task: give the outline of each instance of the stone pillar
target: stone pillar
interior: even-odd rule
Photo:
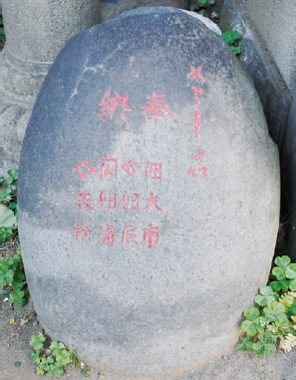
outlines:
[[[25,96],[37,94],[50,67],[59,52],[66,42],[73,36],[79,32],[92,26],[100,22],[100,0],[2,0],[3,16],[5,25],[6,41],[4,52],[4,60],[3,83],[4,89],[16,94]]]
[[[146,6],[170,6],[179,8],[184,9],[188,9],[188,0],[101,0],[101,14],[102,22],[114,18],[118,16],[122,13],[126,11]]]

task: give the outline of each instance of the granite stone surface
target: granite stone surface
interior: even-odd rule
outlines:
[[[64,47],[53,64],[37,98],[23,142],[18,187],[19,227],[24,264],[30,291],[40,321],[51,338],[64,341],[109,379],[178,379],[233,347],[239,336],[238,326],[244,309],[251,306],[258,287],[266,283],[273,255],[279,220],[279,165],[277,148],[269,136],[261,104],[251,81],[225,42],[196,19],[177,9],[156,7],[131,11],[75,36]]]

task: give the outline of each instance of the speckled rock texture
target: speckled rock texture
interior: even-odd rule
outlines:
[[[77,35],[68,42],[55,61],[37,98],[24,139],[20,166],[18,194],[20,236],[26,274],[35,309],[42,324],[50,336],[71,345],[108,379],[178,379],[233,347],[239,336],[238,326],[244,309],[251,306],[258,287],[266,283],[272,260],[277,233],[279,214],[279,166],[277,149],[269,136],[261,105],[250,79],[224,41],[195,18],[175,8],[152,7],[131,11]]]

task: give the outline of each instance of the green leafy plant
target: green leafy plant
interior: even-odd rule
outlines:
[[[43,343],[46,339],[42,333],[37,336],[34,336],[36,335],[31,336],[30,344],[35,350],[39,352],[39,350],[43,348]]]
[[[15,308],[19,308],[26,303],[25,297],[25,293],[24,288],[26,284],[25,277],[20,248],[20,245],[17,254],[4,260],[2,257],[0,260],[0,286],[4,286],[3,294],[9,294],[9,298],[8,302],[12,304]]]
[[[272,270],[271,276],[275,277],[273,282],[272,280],[269,285],[260,287],[257,295],[255,296],[254,301],[258,306],[250,309],[245,309],[243,314],[245,319],[241,324],[241,328],[245,335],[240,337],[241,342],[235,346],[240,350],[254,351],[260,355],[264,354],[271,356],[277,347],[281,348],[286,352],[290,351],[296,344],[296,264],[290,262],[289,256],[275,257],[275,265]]]
[[[79,360],[76,357],[73,349],[67,350],[67,349],[63,342],[52,341],[49,346],[48,350],[44,350],[44,343],[46,340],[45,336],[41,333],[37,336],[35,335],[31,336],[30,345],[36,350],[31,353],[30,357],[33,363],[38,364],[37,371],[37,375],[44,375],[47,371],[57,377],[64,373],[65,369],[64,367],[70,364],[74,367],[81,366],[81,373],[87,377],[87,371],[85,365]]]
[[[0,184],[1,188],[0,195],[0,244],[3,244],[8,237],[13,237],[18,234],[17,223],[17,205],[16,201],[17,193],[17,187],[18,173],[17,169],[8,170],[8,179],[0,178]]]
[[[241,49],[239,45],[239,40],[241,37],[237,31],[227,31],[223,33],[222,33],[221,37],[226,41],[235,55],[237,55],[241,53]]]

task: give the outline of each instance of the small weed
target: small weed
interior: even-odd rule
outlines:
[[[214,11],[215,0],[193,0],[192,2],[191,0],[190,11],[196,12],[205,17],[209,18],[213,21],[217,21],[216,20],[214,20],[219,18],[218,14]]]
[[[3,20],[2,14],[2,10],[0,10],[0,40],[1,42],[5,42],[5,34]]]
[[[274,280],[270,282],[268,286],[263,286],[259,288],[259,293],[255,296],[254,302],[259,306],[244,310],[244,315],[245,319],[241,324],[241,329],[246,333],[244,337],[240,336],[241,342],[235,346],[240,350],[254,351],[259,355],[266,354],[270,357],[277,347],[281,348],[286,352],[290,351],[296,344],[296,263],[290,263],[290,258],[287,256],[279,256],[275,258],[275,265],[272,271],[271,276]]]
[[[225,31],[227,32],[222,33],[221,37],[226,41],[235,55],[237,55],[241,53],[241,49],[239,45],[239,40],[241,37],[237,31],[232,31],[234,32],[229,31]]]
[[[24,271],[21,253],[19,245],[18,253],[12,257],[7,258],[5,262],[3,258],[0,259],[0,286],[4,286],[3,294],[9,294],[9,298],[8,302],[12,304],[15,308],[19,308],[26,303],[25,298],[25,292],[23,289],[26,284]]]
[[[220,16],[216,13],[214,8],[215,6],[216,1],[214,0],[192,0],[189,9],[193,12],[199,13],[202,16],[209,18],[209,19],[217,24],[219,20]]]
[[[30,345],[36,350],[31,353],[30,357],[33,363],[38,364],[37,371],[37,375],[44,375],[47,371],[55,376],[59,376],[64,373],[65,369],[64,367],[71,363],[73,368],[81,366],[81,373],[87,377],[87,369],[85,365],[78,359],[76,357],[73,349],[67,350],[67,349],[63,342],[52,341],[50,345],[48,351],[44,349],[45,336],[42,333],[37,336],[35,335],[31,336]]]
[[[18,170],[14,169],[12,170],[8,170],[8,179],[0,178],[0,184],[1,188],[0,195],[0,244],[3,244],[7,239],[15,236],[18,234],[17,223],[17,202],[16,204],[17,191]]]

